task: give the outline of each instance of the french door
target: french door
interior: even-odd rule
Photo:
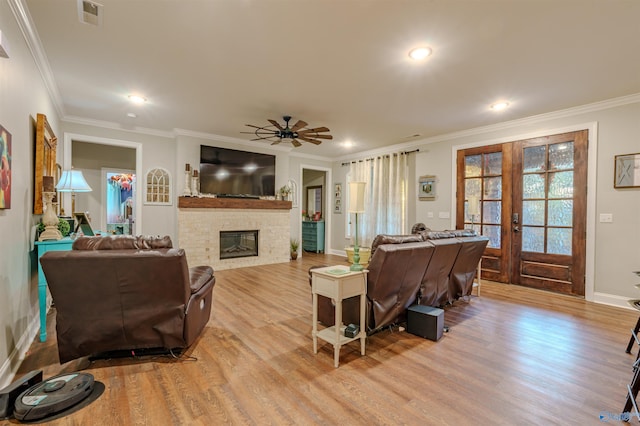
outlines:
[[[457,227],[471,227],[490,239],[482,261],[482,276],[487,279],[545,289],[573,295],[584,295],[584,285],[586,257],[586,199],[588,131],[580,131],[457,151]]]

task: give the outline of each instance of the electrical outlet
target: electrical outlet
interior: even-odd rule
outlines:
[[[603,213],[601,214],[600,215],[600,222],[603,223],[612,223],[613,221],[613,215],[611,214],[607,214]]]
[[[434,218],[434,213],[430,211],[427,213],[427,217],[430,218]]]

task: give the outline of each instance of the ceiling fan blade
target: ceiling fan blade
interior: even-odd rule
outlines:
[[[268,136],[266,137],[260,137],[252,139],[250,140],[253,141],[266,140],[270,140],[274,137],[272,136]]]
[[[316,127],[318,128],[306,129],[299,131],[301,132],[327,132],[331,130],[326,127]]]
[[[268,119],[269,122],[281,131],[285,130],[284,129],[277,121],[270,119]]]
[[[291,141],[294,146],[294,147],[298,147],[302,145],[298,140],[294,139],[291,140]]]
[[[312,143],[316,145],[318,145],[322,143],[321,141],[302,136],[298,136],[298,138],[304,141]]]
[[[246,126],[251,127],[258,129],[261,129],[262,127],[263,126],[259,126],[248,124],[246,124]]]
[[[331,135],[316,134],[312,133],[313,134],[306,133],[301,136],[311,137],[319,139],[333,139],[333,136]]]
[[[280,143],[281,141],[281,139],[279,139],[271,143],[271,145],[275,145]]]
[[[297,120],[299,121],[291,128],[291,131],[294,132],[299,131],[297,130],[303,128],[309,124],[301,120]]]

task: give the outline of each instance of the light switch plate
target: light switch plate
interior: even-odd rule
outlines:
[[[613,221],[613,215],[608,213],[601,213],[600,216],[600,222],[603,223],[612,223]]]
[[[427,213],[427,217],[430,218],[434,218],[434,213],[430,211]]]
[[[450,217],[450,213],[448,212],[439,212],[439,216],[437,216],[441,219],[449,219]]]

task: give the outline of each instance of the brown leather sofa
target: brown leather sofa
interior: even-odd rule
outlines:
[[[56,325],[59,360],[61,364],[80,357],[114,351],[160,348],[169,349],[186,348],[195,341],[210,318],[212,295],[215,279],[212,268],[208,266],[188,267],[184,249],[173,248],[169,237],[160,238],[124,236],[81,237],[76,240],[71,251],[54,251],[45,253],[40,260],[56,309]]]
[[[372,244],[367,283],[367,331],[372,333],[386,326],[405,321],[407,308],[416,303],[436,307],[446,305],[461,297],[470,296],[478,263],[488,242],[488,237],[478,236],[472,230],[430,231],[422,224],[415,224],[410,235],[377,235]],[[343,300],[343,318],[345,324],[351,322],[358,323],[358,298]],[[334,308],[329,300],[319,300],[319,321],[326,325],[333,325]]]

